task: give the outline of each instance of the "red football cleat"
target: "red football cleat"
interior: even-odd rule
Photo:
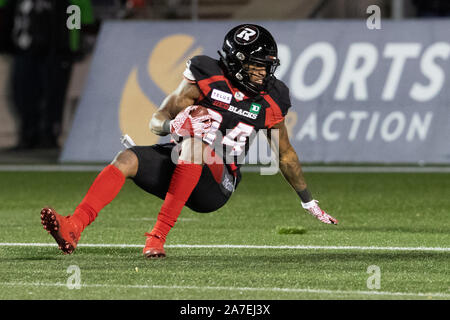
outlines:
[[[143,251],[144,256],[147,258],[154,259],[167,257],[163,247],[165,241],[159,236],[155,234],[151,233],[145,233],[145,236],[147,236],[146,242]]]
[[[58,245],[60,250],[62,250],[64,254],[71,254],[75,249],[80,238],[81,231],[79,227],[70,220],[70,216],[62,216],[57,213],[54,209],[45,207],[41,211],[41,222],[47,232],[51,234],[56,241]]]

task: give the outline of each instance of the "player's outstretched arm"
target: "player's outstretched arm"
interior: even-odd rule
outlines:
[[[200,91],[196,84],[183,79],[175,91],[168,95],[163,101],[158,110],[154,113],[149,125],[152,132],[160,136],[164,136],[170,133],[170,125],[169,121],[175,118],[179,112],[189,106],[193,105],[200,96]]]
[[[287,181],[297,193],[300,193],[307,189],[307,185],[298,156],[296,152],[290,143],[287,131],[284,120],[271,128],[278,130],[278,135],[273,134],[272,130],[269,132],[268,137],[273,150],[278,150],[279,156],[279,162],[280,170]],[[306,196],[303,200],[309,200]]]
[[[270,143],[273,150],[278,150],[279,154],[279,164],[280,170],[284,177],[287,181],[297,193],[301,199],[303,208],[321,221],[328,224],[338,224],[337,220],[326,213],[318,206],[317,201],[312,198],[311,194],[307,188],[307,184],[303,174],[302,167],[296,152],[290,143],[287,130],[284,120],[272,127],[272,129],[278,129],[278,135],[274,135],[269,132],[268,137]]]

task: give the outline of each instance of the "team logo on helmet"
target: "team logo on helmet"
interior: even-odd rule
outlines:
[[[234,35],[234,40],[239,44],[243,45],[247,45],[252,43],[257,39],[259,35],[259,31],[256,27],[252,26],[243,26],[236,31]]]

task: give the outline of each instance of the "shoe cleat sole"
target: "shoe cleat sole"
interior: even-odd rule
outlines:
[[[44,208],[41,212],[41,222],[45,230],[50,233],[57,243],[60,250],[65,254],[71,254],[75,250],[74,246],[63,238],[59,231],[60,230],[58,221],[56,217],[55,212],[50,208]]]

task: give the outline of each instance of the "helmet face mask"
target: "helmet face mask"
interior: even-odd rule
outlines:
[[[254,94],[258,94],[262,91],[266,90],[270,79],[274,77],[274,73],[279,64],[279,60],[277,56],[277,45],[271,34],[261,26],[249,24],[245,24],[236,27],[229,31],[225,37],[222,49],[219,51],[220,59],[231,79],[246,90]],[[265,76],[261,84],[251,81],[249,66],[261,67],[265,67]]]

